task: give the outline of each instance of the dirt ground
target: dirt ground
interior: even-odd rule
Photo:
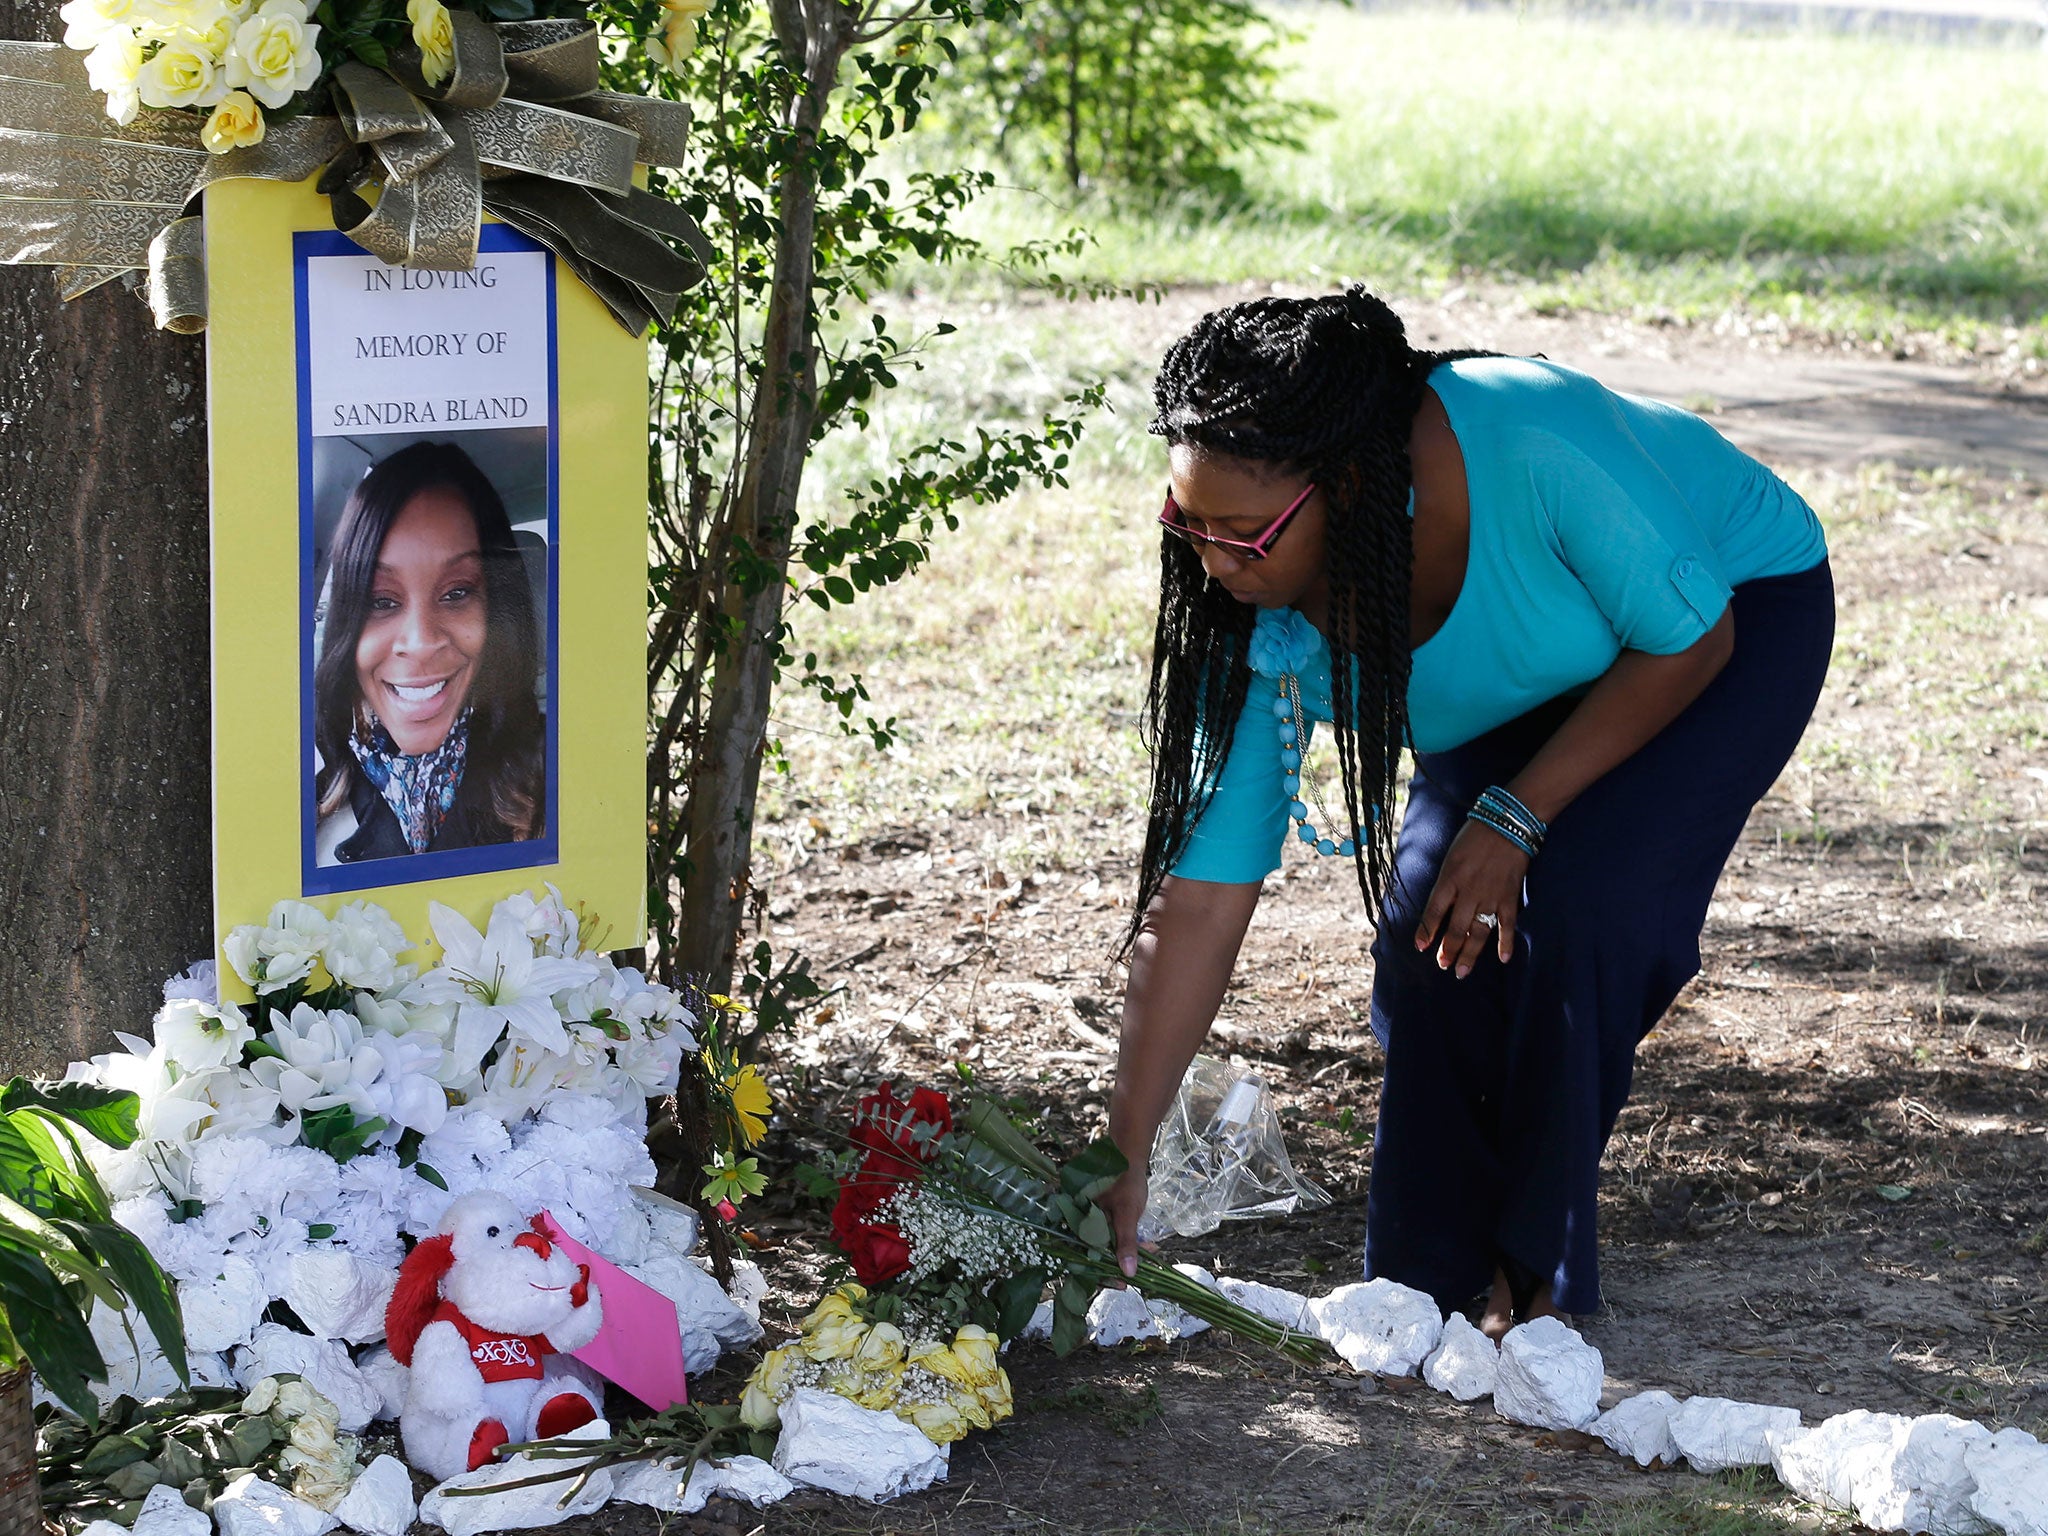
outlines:
[[[1454,294],[1448,304],[1403,306],[1433,343],[1536,350],[1704,410],[1769,460],[1854,479],[1913,439],[1961,472],[1912,486],[1867,527],[1848,523],[1835,539],[1845,627],[1809,751],[1758,810],[1724,877],[1703,939],[1704,971],[1641,1050],[1634,1094],[1609,1149],[1601,1206],[1606,1305],[1578,1325],[1605,1356],[1609,1401],[1647,1387],[1789,1404],[1814,1421],[1848,1408],[1956,1414],[2048,1432],[2048,1101],[2037,1065],[2048,1008],[2048,750],[2000,702],[2040,697],[1996,639],[1945,669],[1895,634],[1899,624],[2048,619],[2048,412],[2039,383],[2005,359],[1879,359],[1804,347],[1798,337],[1531,313],[1498,296]],[[1407,1383],[1295,1368],[1213,1333],[1178,1345],[1052,1356],[1037,1346],[1012,1351],[1016,1420],[957,1446],[948,1483],[875,1512],[817,1498],[669,1523],[671,1530],[866,1531],[1496,1529],[1619,1512],[1645,1499],[1771,1501],[1769,1481],[1716,1485],[1682,1470],[1641,1474],[1579,1437],[1538,1434]],[[759,916],[845,992],[775,1059],[785,1109],[766,1151],[782,1167],[816,1156],[874,1080],[951,1081],[956,1061],[1041,1112],[1044,1135],[1071,1146],[1102,1127],[1120,996],[1103,959],[1128,915],[1137,822],[1015,801],[838,842],[827,824],[780,830]],[[1293,859],[1270,883],[1213,1044],[1241,1055],[1274,1085],[1297,1163],[1337,1196],[1330,1208],[1176,1244],[1167,1256],[1315,1293],[1357,1277],[1380,1063],[1365,1017],[1371,970],[1350,871]],[[816,1295],[825,1215],[783,1183],[752,1224],[778,1299],[799,1314]],[[984,857],[989,821],[1071,817],[1065,833],[1103,849],[1094,867],[1017,874]],[[1744,1528],[1815,1528],[1815,1512],[1791,1509]],[[608,1511],[597,1524],[638,1532],[646,1512]],[[1129,323],[1170,335],[1178,317],[1147,311]]]

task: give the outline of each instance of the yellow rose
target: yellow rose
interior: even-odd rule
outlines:
[[[875,1323],[851,1358],[855,1367],[861,1371],[894,1370],[900,1374],[906,1359],[906,1347],[904,1337],[898,1328],[890,1323]]]
[[[865,1339],[869,1325],[857,1313],[846,1291],[858,1288],[844,1288],[827,1295],[802,1323],[804,1353],[814,1361],[824,1362],[851,1357]]]
[[[904,1373],[901,1364],[883,1364],[871,1370],[863,1370],[850,1361],[836,1363],[824,1373],[819,1386],[866,1408],[885,1411],[894,1407]]]
[[[321,28],[309,21],[303,0],[265,0],[256,12],[240,24],[225,60],[227,84],[234,89],[246,89],[265,106],[276,109],[285,107],[298,93],[314,86],[322,69],[316,42]]]
[[[910,1345],[907,1356],[908,1364],[919,1367],[955,1386],[970,1386],[964,1364],[954,1353],[949,1345],[933,1340],[923,1340]]]
[[[753,1430],[766,1430],[779,1425],[779,1402],[787,1392],[791,1376],[801,1357],[799,1349],[792,1345],[770,1351],[757,1366],[748,1379],[739,1404],[741,1419]]]
[[[407,0],[406,13],[412,25],[412,38],[422,55],[422,75],[429,86],[440,86],[454,71],[454,42],[452,20],[443,0]]]
[[[218,70],[213,56],[205,49],[182,36],[163,43],[142,67],[138,77],[138,90],[142,104],[155,108],[181,108],[195,105],[218,94],[215,87]]]
[[[1011,1383],[1005,1372],[998,1369],[994,1383],[976,1388],[976,1395],[992,1422],[998,1422],[1011,1416],[1014,1408]]]
[[[1003,1373],[998,1360],[996,1338],[987,1330],[977,1325],[969,1324],[958,1329],[951,1347],[954,1357],[960,1362],[965,1373],[965,1383],[977,1388],[993,1384]]]
[[[896,1416],[911,1423],[935,1443],[943,1445],[963,1438],[971,1428],[951,1401],[935,1403],[901,1404],[895,1410]]]
[[[261,142],[265,134],[265,122],[259,106],[246,91],[229,92],[214,109],[201,130],[202,142],[211,153],[219,154]]]
[[[213,0],[212,4],[195,4],[184,20],[180,35],[191,45],[204,51],[218,64],[223,61],[241,23],[247,19],[252,8],[245,0],[240,3],[227,3],[223,0]]]

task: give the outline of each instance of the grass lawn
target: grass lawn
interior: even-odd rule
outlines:
[[[1267,154],[1245,168],[1246,198],[1233,204],[1195,198],[1146,208],[1013,187],[992,197],[974,215],[988,238],[1008,243],[1076,223],[1097,239],[1082,275],[1133,283],[1360,280],[1404,290],[1477,278],[1526,284],[1531,303],[1714,318],[1733,306],[1772,315],[1800,328],[1892,346],[1929,332],[1947,346],[2048,354],[2048,137],[2038,132],[2048,77],[2038,50],[1815,32],[1763,33],[1507,10],[1363,12],[1315,3],[1278,9],[1300,38],[1288,53],[1291,93],[1328,111],[1306,130],[1304,151]]]

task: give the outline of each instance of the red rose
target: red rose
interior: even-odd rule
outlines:
[[[865,1168],[840,1184],[840,1195],[831,1216],[835,1240],[854,1265],[857,1277],[864,1285],[877,1286],[899,1275],[910,1266],[909,1244],[892,1224],[878,1218],[882,1206],[903,1186],[901,1181]]]
[[[855,1144],[900,1166],[915,1165],[930,1160],[934,1140],[952,1129],[950,1103],[943,1094],[928,1088],[915,1089],[907,1104],[894,1096],[892,1084],[886,1081],[859,1101],[850,1138]],[[915,1132],[926,1125],[934,1128],[921,1139]]]
[[[882,1225],[861,1226],[841,1239],[841,1246],[852,1263],[857,1279],[865,1286],[878,1287],[905,1273],[911,1265],[909,1244],[895,1228]]]

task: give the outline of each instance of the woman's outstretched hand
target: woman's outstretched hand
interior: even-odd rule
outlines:
[[[1469,821],[1453,840],[1427,902],[1414,940],[1419,951],[1436,944],[1439,968],[1454,968],[1460,980],[1469,974],[1491,942],[1503,964],[1512,957],[1524,879],[1531,861],[1520,849],[1486,827]],[[1497,918],[1497,930],[1478,920],[1482,913]]]
[[[1108,1214],[1112,1222],[1116,1255],[1119,1266],[1126,1278],[1135,1277],[1140,1246],[1137,1237],[1138,1225],[1148,1198],[1148,1171],[1143,1164],[1133,1164],[1098,1201],[1098,1205]]]

